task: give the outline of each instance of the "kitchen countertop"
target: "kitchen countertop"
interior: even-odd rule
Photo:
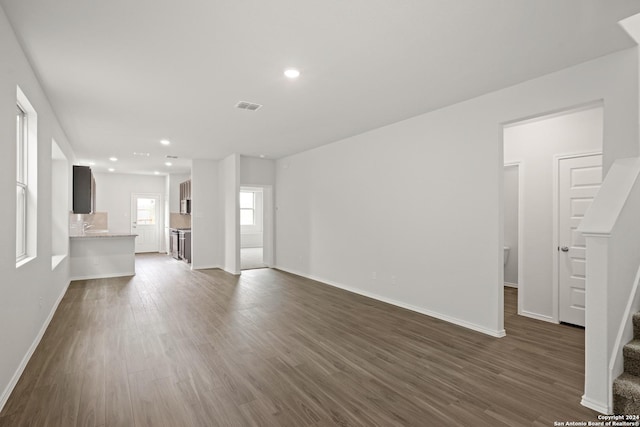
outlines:
[[[103,238],[126,237],[134,237],[138,236],[137,234],[112,232],[105,231],[107,232],[89,232],[85,234],[81,235],[70,235],[70,238],[76,239],[95,238]]]

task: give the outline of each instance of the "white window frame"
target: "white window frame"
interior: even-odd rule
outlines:
[[[241,190],[240,193],[251,193],[253,199],[252,208],[240,208],[240,212],[250,210],[252,211],[253,223],[251,224],[241,224],[242,227],[252,227],[256,225],[256,192],[251,190]],[[241,216],[239,217],[242,217],[242,213]]]
[[[16,150],[18,146],[18,140],[21,139],[21,152],[16,154],[16,171],[17,185],[24,191],[25,199],[25,214],[23,230],[16,230],[16,268],[19,268],[37,257],[37,221],[38,181],[37,177],[38,169],[38,160],[37,113],[21,89],[17,86],[16,95],[17,106],[24,114],[22,132],[16,136]],[[18,253],[18,246],[20,242],[24,243],[24,253]],[[18,224],[18,218],[16,218],[16,229]],[[19,208],[16,204],[16,215]]]
[[[17,105],[16,150],[17,148],[16,162],[16,179],[17,187],[16,195],[22,191],[22,206],[18,206],[18,197],[16,200],[16,263],[24,260],[28,255],[27,249],[28,219],[28,205],[27,201],[28,193],[28,115],[18,101]],[[17,223],[19,214],[22,214],[22,227],[18,227]]]

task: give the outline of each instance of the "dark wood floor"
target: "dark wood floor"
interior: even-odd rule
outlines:
[[[553,425],[553,421],[594,420],[597,415],[579,404],[583,388],[584,330],[532,320],[516,315],[516,290],[505,289],[505,320],[508,337],[497,339],[276,270],[246,270],[239,279],[218,270],[190,271],[186,265],[167,256],[147,255],[138,257],[136,277],[72,282],[53,320],[0,417],[0,426],[235,426],[266,425],[283,426],[328,425],[351,426],[482,426]]]

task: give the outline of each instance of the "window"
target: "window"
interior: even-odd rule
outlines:
[[[17,126],[16,131],[17,141],[16,178],[17,182],[16,193],[16,262],[24,259],[27,255],[27,194],[28,190],[27,181],[27,120],[27,115],[20,105],[17,105]]]
[[[156,216],[155,199],[147,198],[137,198],[137,219],[136,221],[138,225],[156,225]]]
[[[36,257],[37,253],[37,169],[37,155],[38,149],[37,140],[37,113],[24,94],[18,86],[16,101],[16,213],[16,267],[18,268]]]
[[[255,192],[240,191],[240,225],[255,225],[256,221],[255,208]]]

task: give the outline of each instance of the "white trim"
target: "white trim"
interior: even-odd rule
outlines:
[[[71,281],[83,280],[102,279],[109,278],[122,277],[135,276],[135,270],[131,271],[111,273],[107,274],[99,274],[80,276],[71,277]]]
[[[602,151],[594,152],[586,152],[566,154],[557,154],[553,156],[552,163],[553,178],[552,187],[552,235],[553,241],[552,248],[552,315],[555,323],[559,323],[559,295],[560,291],[559,282],[559,272],[558,249],[560,245],[559,238],[560,204],[559,197],[559,184],[560,186],[559,178],[560,162],[563,160],[600,155],[602,157]]]
[[[552,316],[544,315],[527,311],[525,310],[521,310],[523,311],[518,314],[520,315],[531,318],[537,320],[558,324],[559,322],[555,320]]]
[[[504,285],[505,287],[518,288],[518,284],[516,283],[506,282],[505,280]]]
[[[504,173],[504,167],[511,167],[516,166],[518,171],[518,255],[517,259],[518,267],[518,283],[513,285],[519,289],[517,297],[517,315],[523,315],[524,297],[525,292],[524,267],[524,230],[524,199],[525,190],[524,181],[524,172],[525,166],[522,160],[504,163],[503,168]],[[504,219],[503,217],[502,227],[504,230]],[[504,209],[504,195],[502,208]],[[504,236],[503,238],[502,246],[504,247]],[[504,178],[502,187],[504,189]],[[504,266],[504,259],[502,259],[503,264]]]
[[[612,414],[612,411],[607,405],[600,402],[596,402],[592,400],[589,399],[583,395],[581,401],[581,405],[596,411],[602,414]]]
[[[538,114],[531,115],[526,117],[507,121],[502,123],[503,128],[507,128],[520,125],[533,123],[584,111],[592,109],[604,107],[604,102],[601,98],[597,100],[591,101],[568,107],[564,107]]]
[[[51,259],[52,261],[52,271],[54,271],[61,262],[68,257],[68,254],[60,254],[58,255],[52,255]]]
[[[506,336],[506,332],[504,329],[500,330],[492,330],[479,325],[426,309],[402,302],[388,298],[372,293],[331,281],[280,266],[276,266],[275,269],[306,278],[353,293],[396,306],[435,318],[460,326],[498,338]]]
[[[191,267],[191,271],[196,270],[217,269],[225,271],[221,265],[210,265],[198,266],[194,266],[192,263]]]
[[[71,282],[69,280],[58,297],[44,323],[22,360],[10,381],[0,396],[0,412],[1,412],[18,382],[27,365],[35,351],[46,331],[55,313]]]
[[[37,258],[35,257],[37,256],[27,256],[22,258],[16,262],[16,268],[19,268],[23,266],[29,262]]]

